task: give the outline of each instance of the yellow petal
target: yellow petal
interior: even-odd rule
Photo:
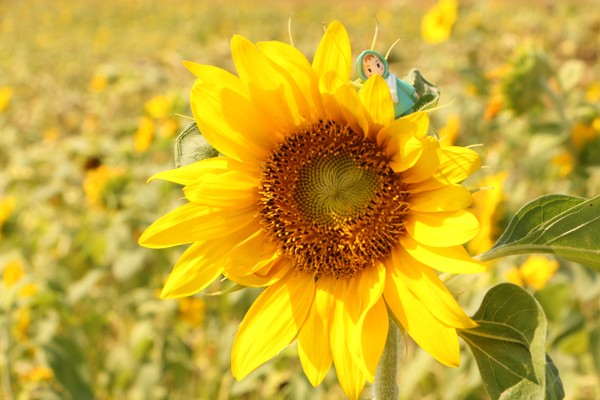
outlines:
[[[276,245],[270,241],[269,237],[261,227],[256,232],[232,249],[228,255],[225,264],[225,268],[228,273],[241,276],[251,274],[261,269],[281,256],[277,255],[278,249]]]
[[[371,267],[366,268],[348,281],[348,289],[346,293],[348,296],[345,300],[346,309],[352,321],[356,323],[365,318],[366,312],[380,299],[385,283],[385,268],[383,264],[379,263]]]
[[[456,146],[449,146],[441,149],[439,166],[437,171],[428,179],[413,187],[409,187],[409,191],[418,190],[420,191],[436,189],[444,186],[458,183],[464,180],[480,168],[481,164],[480,156],[475,152],[467,148]]]
[[[256,300],[250,308],[240,325],[233,344],[231,359],[231,368],[234,377],[239,381],[260,365],[275,356],[295,338],[304,322],[312,303],[315,291],[313,275],[299,274],[292,270],[287,276],[265,290]]]
[[[249,207],[256,203],[258,198],[258,182],[256,178],[234,170],[230,170],[223,173],[205,174],[202,178],[197,180],[184,188],[184,194],[189,201],[207,206],[226,208],[234,208]]]
[[[407,184],[424,181],[432,176],[438,169],[440,161],[440,146],[438,141],[434,137],[426,136],[421,139],[423,147],[421,155],[416,164],[402,173],[402,181]]]
[[[161,217],[146,229],[139,239],[139,244],[145,247],[154,248],[164,248],[199,241],[205,241],[208,237],[212,239],[225,236],[254,222],[254,207],[242,209],[215,209],[193,203],[187,203]]]
[[[340,79],[339,81],[345,83],[350,81],[350,73],[352,60],[350,44],[347,32],[343,25],[338,21],[334,21],[328,27],[318,47],[314,57],[312,65],[319,77],[325,76],[328,72],[335,71]],[[333,85],[327,93],[333,94],[338,87]]]
[[[258,105],[263,111],[268,112],[272,119],[276,121],[278,126],[285,130],[299,125],[303,121],[298,102],[302,100],[297,98],[291,88],[291,82],[274,67],[267,57],[248,40],[236,34],[231,41],[232,56],[238,75],[249,91],[254,104]]]
[[[412,293],[415,297],[428,306],[429,311],[441,322],[451,327],[466,329],[475,327],[477,324],[467,316],[433,270],[428,266],[419,262],[412,257],[403,249],[400,248],[393,251],[391,260],[393,265],[388,266],[387,273],[388,271],[387,280],[393,280],[393,286],[405,285]]]
[[[226,88],[239,93],[247,97],[249,96],[245,87],[239,79],[238,77],[223,69],[210,65],[199,64],[191,61],[184,61],[183,63],[185,67],[197,77],[200,82],[211,84],[219,84]]]
[[[223,242],[211,241],[209,242],[197,242],[193,244],[184,252],[175,265],[165,284],[161,293],[161,298],[173,298],[189,296],[202,290],[215,280],[223,271],[222,263],[211,262],[211,258],[206,256],[210,251],[215,251],[214,246]]]
[[[412,193],[407,201],[410,205],[410,209],[414,211],[427,212],[435,212],[454,211],[467,208],[472,204],[472,195],[467,189],[460,185],[449,185],[439,189]]]
[[[459,365],[460,359],[458,337],[455,329],[442,323],[432,315],[427,306],[414,296],[401,281],[390,279],[387,283],[384,292],[385,301],[395,318],[415,341],[421,347],[443,364],[455,367]]]
[[[358,134],[368,134],[373,124],[370,117],[361,102],[358,94],[356,90],[352,85],[348,83],[340,86],[336,91],[334,97],[337,103],[337,105],[343,118],[353,131]]]
[[[250,287],[258,287],[271,286],[281,279],[288,273],[291,268],[288,261],[283,257],[280,257],[273,260],[262,268],[251,274],[235,275],[225,270],[223,274],[230,280],[243,286]]]
[[[480,272],[485,270],[485,265],[476,261],[471,258],[462,246],[442,247],[433,247],[424,245],[419,243],[409,235],[405,235],[400,238],[400,243],[407,253],[417,260],[439,271],[451,273],[473,273]]]
[[[320,277],[316,284],[316,291],[312,306],[306,320],[299,333],[298,340],[298,353],[302,366],[307,377],[313,386],[319,385],[325,377],[331,367],[332,361],[332,355],[330,343],[331,316],[333,313],[334,302],[333,291],[336,278],[330,277]]]
[[[214,173],[217,171],[223,171],[228,169],[233,160],[223,157],[215,157],[206,159],[178,168],[159,172],[148,179],[148,182],[156,179],[160,179],[184,185],[188,185],[207,173]]]
[[[310,110],[305,119],[316,119],[324,114],[324,110],[319,90],[319,79],[311,65],[302,52],[290,45],[277,41],[270,41],[257,43],[257,47],[268,57],[270,61],[276,64],[289,73],[289,78],[295,82],[300,91],[299,96],[304,96]]]
[[[382,296],[379,300],[367,313],[364,320],[361,340],[362,348],[362,356],[372,381],[375,375],[376,369],[384,349],[387,337],[389,325],[389,319],[387,309]]]
[[[376,126],[378,126],[375,131],[379,131],[382,127],[387,125],[394,120],[394,106],[389,88],[383,78],[378,75],[372,75],[366,82],[360,90],[360,100],[367,110]]]
[[[375,265],[365,269],[351,279],[349,279],[348,288],[345,293],[346,298],[342,299],[351,324],[354,326],[348,328],[349,333],[349,342],[348,346],[354,361],[357,366],[362,369],[367,380],[373,381],[374,377],[375,369],[371,369],[365,358],[364,350],[361,344],[362,340],[361,336],[364,330],[363,325],[368,312],[381,298],[385,282],[385,265],[378,263]]]
[[[467,242],[477,235],[479,231],[479,223],[476,217],[468,211],[464,210],[457,210],[459,211],[432,213],[426,213],[414,212],[409,214],[405,221],[405,226],[409,234],[418,242],[422,244],[434,247],[447,247],[459,245]]]
[[[334,71],[330,71],[321,76],[319,84],[320,92],[322,92],[322,99],[325,111],[325,116],[329,119],[341,124],[345,124],[347,111],[348,110],[342,111],[346,104],[344,95],[340,94],[336,95],[339,89],[346,90],[347,82],[342,81],[339,75]],[[352,123],[353,118],[349,119]],[[352,125],[353,129],[356,127]]]
[[[248,100],[240,94],[220,85],[197,83],[192,88],[191,101],[191,108],[200,131],[209,143],[221,153],[236,160],[253,161],[260,161],[264,159],[270,147],[263,144],[274,141],[272,137],[267,134],[271,132],[268,128],[259,135],[247,127],[267,125],[261,122],[263,118]],[[253,121],[253,124],[245,124],[245,121]]]
[[[339,382],[346,396],[351,399],[358,399],[364,387],[366,379],[366,375],[363,367],[358,366],[354,361],[353,353],[357,351],[356,347],[361,347],[362,343],[354,343],[353,340],[356,335],[354,332],[355,325],[351,320],[346,309],[345,301],[348,296],[348,279],[338,279],[334,288],[335,306],[331,329],[331,344],[332,356]],[[362,349],[357,350],[361,353]]]

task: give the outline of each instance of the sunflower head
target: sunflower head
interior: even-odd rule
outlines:
[[[220,155],[154,176],[183,185],[187,202],[154,222],[139,239],[142,246],[157,247],[191,244],[176,264],[163,290],[163,297],[181,297],[201,291],[221,275],[241,285],[265,288],[241,322],[232,350],[232,373],[238,380],[275,355],[296,338],[302,367],[313,385],[320,384],[333,363],[343,389],[350,398],[358,398],[366,381],[372,381],[385,343],[390,317],[427,351],[444,364],[456,366],[459,361],[457,329],[475,327],[439,279],[435,270],[456,273],[483,271],[482,265],[472,260],[461,245],[475,236],[480,225],[468,209],[472,195],[460,183],[480,166],[479,156],[470,149],[452,146],[441,147],[437,139],[428,135],[429,121],[426,112],[417,112],[396,120],[390,90],[381,76],[373,74],[357,92],[350,79],[352,65],[349,38],[343,25],[336,21],[329,25],[311,64],[295,47],[279,42],[252,43],[239,35],[232,38],[232,53],[238,76],[215,67],[191,63],[185,64],[198,78],[192,90],[191,105],[198,128]]]

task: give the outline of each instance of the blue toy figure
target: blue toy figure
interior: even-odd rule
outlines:
[[[356,69],[361,81],[365,82],[372,75],[377,74],[382,76],[386,82],[390,90],[394,104],[395,119],[408,114],[414,111],[413,107],[420,98],[414,87],[406,82],[396,77],[397,76],[389,71],[388,64],[384,57],[372,50],[366,50],[361,53],[356,61]]]

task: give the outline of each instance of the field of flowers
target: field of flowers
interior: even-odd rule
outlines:
[[[238,383],[229,372],[232,340],[241,320],[260,291],[254,289],[217,295],[227,287],[215,282],[205,293],[179,299],[161,300],[158,295],[173,265],[185,249],[148,250],[136,243],[145,227],[183,202],[180,185],[146,180],[154,173],[174,167],[174,139],[190,123],[189,93],[195,78],[182,65],[183,59],[217,66],[235,72],[228,43],[235,33],[254,41],[270,40],[291,41],[311,60],[326,24],[336,19],[346,24],[354,57],[371,46],[377,20],[380,28],[374,49],[384,54],[396,39],[401,39],[388,56],[391,68],[400,78],[414,67],[441,89],[440,108],[430,113],[431,125],[444,144],[472,145],[481,155],[485,166],[465,184],[483,189],[474,194],[473,210],[481,222],[481,233],[466,246],[474,256],[490,249],[512,216],[524,203],[549,192],[592,198],[600,193],[600,3],[594,0],[558,2],[476,1],[354,1],[336,3],[307,0],[278,1],[106,0],[101,2],[25,0],[0,2],[0,392],[0,399],[146,400],[229,399],[345,399],[332,369],[322,385],[314,389],[303,375],[294,344]],[[491,263],[485,273],[457,277],[447,284],[470,316],[476,311],[486,290],[500,282],[513,282],[529,290],[543,306],[548,319],[547,351],[559,370],[567,399],[600,399],[600,274],[564,259],[539,255],[509,257]],[[401,360],[400,399],[474,399],[487,398],[474,360],[465,345],[459,368],[447,368],[409,341]],[[361,398],[372,398],[367,387]]]

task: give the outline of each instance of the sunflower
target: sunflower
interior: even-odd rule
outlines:
[[[341,22],[330,23],[311,63],[295,47],[275,41],[254,44],[239,35],[231,39],[232,54],[238,77],[214,66],[185,63],[197,78],[191,93],[191,105],[199,130],[222,155],[153,176],[182,185],[187,202],[154,222],[140,237],[140,244],[154,249],[191,243],[176,264],[162,292],[163,297],[187,296],[202,290],[220,276],[247,287],[264,287],[239,326],[233,345],[231,365],[234,378],[241,379],[297,339],[300,362],[310,382],[316,387],[334,364],[341,387],[350,398],[358,398],[367,380],[372,382],[386,339],[390,316],[417,343],[443,364],[456,367],[459,363],[458,329],[472,328],[476,325],[461,309],[435,272],[468,273],[483,271],[482,265],[472,260],[462,245],[477,234],[479,223],[466,209],[471,203],[471,193],[459,184],[480,166],[479,156],[468,148],[443,146],[428,133],[428,115],[420,111],[396,120],[389,88],[380,76],[373,75],[357,93],[350,80],[351,50],[347,33]]]

